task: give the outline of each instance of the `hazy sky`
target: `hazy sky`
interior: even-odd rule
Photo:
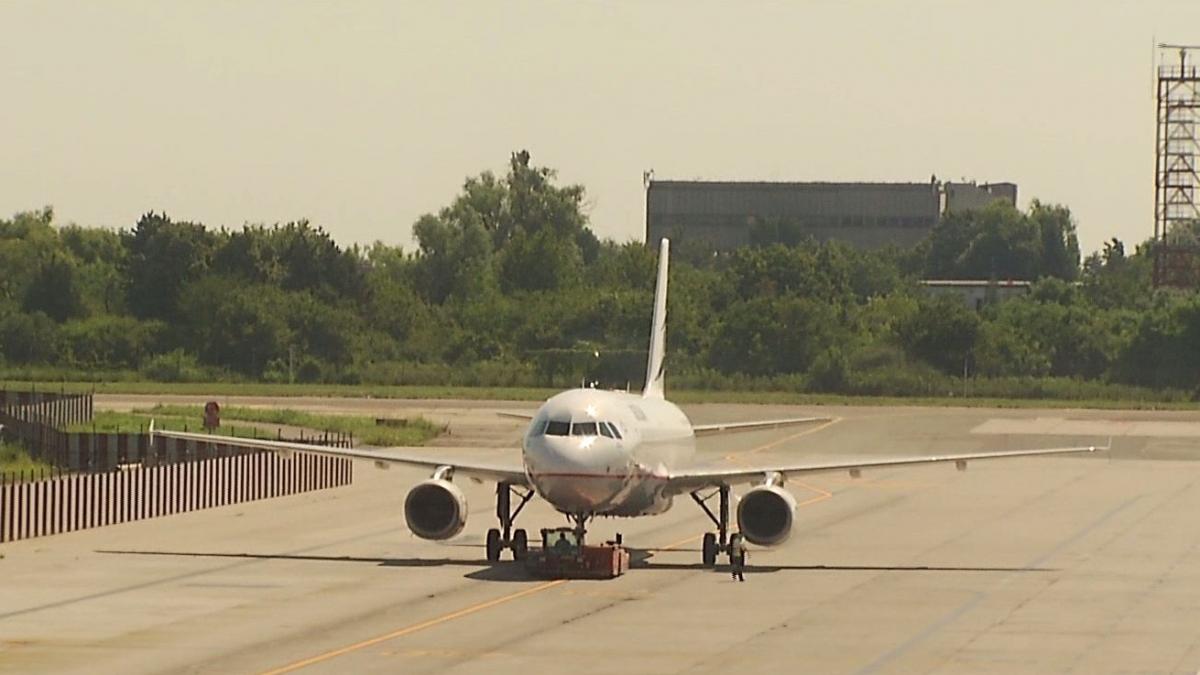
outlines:
[[[154,2],[0,2],[0,215],[52,204],[62,221],[127,228],[149,209],[215,226],[309,218],[343,243],[379,240],[411,246],[411,223],[450,202],[467,175],[504,170],[510,151],[527,148],[537,163],[559,169],[561,179],[587,186],[592,226],[601,237],[641,240],[644,233],[643,170],[653,168],[658,178],[923,181],[931,176],[1017,182],[1023,206],[1033,197],[1069,205],[1076,215],[1085,252],[1112,236],[1136,242],[1152,235],[1154,39],[1200,43],[1200,1],[801,1],[785,3],[631,2]]]

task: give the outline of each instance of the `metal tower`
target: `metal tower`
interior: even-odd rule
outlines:
[[[1200,46],[1159,44],[1164,59],[1157,69],[1157,106],[1155,204],[1155,255],[1154,282],[1156,286],[1200,287],[1200,199],[1200,174],[1197,170],[1200,159],[1200,69],[1195,64],[1194,56],[1200,53]],[[1172,51],[1177,51],[1178,63],[1167,61]]]

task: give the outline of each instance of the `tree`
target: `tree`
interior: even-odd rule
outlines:
[[[837,333],[835,316],[827,304],[789,295],[785,297],[764,297],[735,303],[725,313],[714,337],[710,355],[710,364],[725,373],[744,373],[757,376],[804,372],[809,368],[816,357],[832,344]]]
[[[181,293],[180,304],[188,309],[183,316],[181,333],[189,352],[198,354],[202,362],[227,368],[251,376],[260,376],[265,366],[274,359],[287,359],[292,337],[285,318],[287,296],[277,288],[266,286],[251,286],[231,278],[211,276],[188,285]]]
[[[417,288],[425,300],[432,304],[442,304],[453,298],[463,299],[482,296],[495,286],[495,277],[492,265],[492,246],[486,231],[480,223],[455,224],[431,215],[421,217],[414,226],[414,234],[420,242],[415,273]]]
[[[41,313],[27,314],[16,310],[10,305],[0,303],[0,357],[8,363],[19,364],[51,363],[58,354],[58,328],[52,319]]]
[[[133,318],[103,315],[82,320],[66,322],[61,329],[62,351],[66,360],[76,365],[91,368],[136,368],[148,357],[156,351],[165,332],[165,326],[158,322],[139,321]]]
[[[40,265],[31,282],[26,289],[23,305],[24,311],[28,313],[41,312],[59,323],[80,316],[84,313],[84,305],[81,292],[76,280],[76,267],[72,260],[63,255],[54,254]]]
[[[932,249],[931,271],[935,270],[941,278],[984,279],[991,278],[1032,280],[1038,277],[1041,254],[1041,239],[1037,226],[1012,206],[1002,201],[995,201],[983,209],[963,212],[950,212],[935,228],[931,235]]]
[[[125,236],[126,247],[129,252],[125,272],[129,281],[128,292],[129,307],[137,317],[170,320],[178,318],[194,308],[180,306],[180,295],[185,285],[200,278],[208,271],[216,240],[202,225],[186,222],[174,222],[164,214],[160,215],[151,212],[141,218],[133,231]]]
[[[1068,209],[1061,206],[1044,204],[1035,200],[1028,214],[1024,214],[1006,202],[996,201],[982,209],[947,213],[935,227],[930,236],[926,260],[925,277],[939,279],[1010,279],[1035,280],[1046,275],[1073,281],[1078,275],[1079,251],[1074,222]]]
[[[52,207],[46,207],[39,211],[17,213],[11,220],[0,220],[0,300],[12,300],[19,303],[23,301],[37,271],[46,261],[54,256],[64,254],[60,241],[52,225],[54,216]]]
[[[1194,295],[1180,297],[1162,296],[1156,304],[1141,315],[1129,342],[1120,353],[1114,368],[1115,377],[1121,381],[1159,388],[1170,387],[1193,389],[1200,383],[1200,296]]]
[[[966,308],[958,298],[945,296],[933,298],[922,298],[918,303],[917,311],[898,324],[895,328],[900,344],[910,356],[920,359],[950,374],[961,374],[969,354],[974,349],[980,328],[980,319],[976,313]]]
[[[425,300],[439,305],[454,296],[461,299],[487,292],[494,278],[505,291],[533,291],[575,284],[584,261],[594,261],[599,254],[599,242],[587,228],[587,216],[582,212],[584,190],[580,185],[557,186],[553,169],[532,166],[528,151],[511,154],[508,174],[501,180],[489,172],[466,180],[462,194],[435,216],[426,214],[413,227],[418,243],[419,286]],[[492,264],[493,253],[499,266]]]
[[[1039,275],[1074,281],[1079,275],[1080,253],[1075,223],[1069,209],[1060,205],[1047,205],[1036,199],[1032,202],[1028,218],[1038,227],[1041,243],[1041,257]]]
[[[1093,305],[1104,309],[1127,308],[1147,308],[1154,295],[1152,284],[1152,242],[1147,242],[1137,247],[1134,255],[1127,255],[1125,246],[1117,237],[1105,243],[1102,252],[1093,253],[1084,263],[1082,277],[1082,291]]]
[[[574,239],[564,237],[549,229],[542,229],[531,233],[519,229],[500,252],[498,273],[502,290],[507,292],[524,291],[539,291],[570,287],[578,283],[583,265],[582,255]]]

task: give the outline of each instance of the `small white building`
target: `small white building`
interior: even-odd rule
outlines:
[[[990,300],[1000,302],[1030,293],[1031,282],[1020,280],[991,281],[987,280],[921,280],[921,284],[929,295],[936,296],[953,295],[961,298],[966,307],[976,310],[980,309]]]

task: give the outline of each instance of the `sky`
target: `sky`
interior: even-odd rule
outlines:
[[[527,148],[535,164],[557,168],[561,181],[585,185],[591,226],[600,237],[640,241],[644,236],[644,170],[664,179],[922,182],[938,178],[1017,182],[1022,208],[1033,198],[1071,207],[1085,254],[1112,237],[1135,243],[1153,235],[1155,40],[1200,44],[1200,2],[1189,0],[894,1],[804,0],[785,2],[329,2],[222,0],[155,2],[0,1],[0,216],[52,205],[59,221],[128,229],[148,210],[216,227],[310,219],[344,244],[382,241],[412,249],[411,223],[451,202],[467,177],[488,170],[503,174],[511,152]]]

